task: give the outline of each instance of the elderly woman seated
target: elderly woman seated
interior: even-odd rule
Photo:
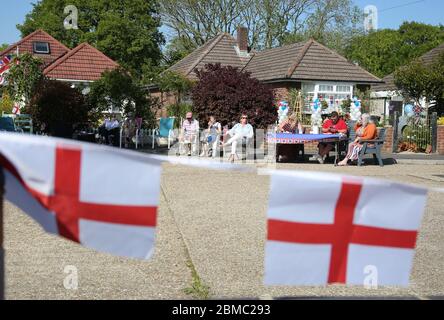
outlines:
[[[350,143],[348,148],[348,152],[346,156],[342,161],[338,163],[338,166],[347,166],[349,161],[357,161],[360,152],[363,147],[362,141],[375,139],[377,135],[377,129],[374,123],[370,122],[370,118],[369,114],[362,114],[360,119],[355,126],[356,137],[354,141]]]

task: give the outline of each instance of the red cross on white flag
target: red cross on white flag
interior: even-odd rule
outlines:
[[[408,285],[417,235],[426,202],[427,190],[401,184],[365,178],[354,178],[318,173],[279,171],[272,174],[268,214],[268,231],[265,260],[265,285],[325,285],[329,283],[343,283],[357,285],[365,285],[369,276],[374,276],[372,283],[378,285]],[[368,274],[371,269],[375,274]]]
[[[157,209],[159,201],[161,167],[160,161],[146,158],[135,153],[92,144],[26,135],[10,134],[0,134],[0,164],[4,168],[5,182],[5,197],[36,220],[46,231],[57,234],[88,247],[101,251],[118,255],[139,258],[149,258],[154,244]]]
[[[14,103],[14,105],[12,109],[12,113],[18,115],[20,115],[20,107],[19,103]]]

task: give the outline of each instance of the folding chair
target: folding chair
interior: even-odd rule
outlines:
[[[166,138],[168,143],[168,149],[170,149],[171,145],[171,144],[174,140],[174,134],[173,129],[174,125],[175,117],[170,117],[166,118],[160,118],[159,121],[159,127],[155,129],[152,130],[152,149],[154,149],[155,141],[157,138],[157,142],[158,146],[160,145],[159,140],[162,138]]]

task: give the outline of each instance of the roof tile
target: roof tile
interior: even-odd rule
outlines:
[[[118,67],[118,64],[98,50],[87,43],[83,43],[78,46],[46,68],[43,73],[49,77],[55,79],[65,79],[83,81],[94,81],[99,79],[104,71],[114,69]]]
[[[14,54],[18,51],[19,55],[26,52],[31,54],[34,56],[43,59],[44,67],[49,65],[57,59],[65,54],[71,50],[57,40],[44,31],[40,29],[30,34],[19,41],[13,44],[1,52],[0,53],[0,58],[8,54]],[[48,42],[50,47],[50,54],[35,54],[33,51],[33,42],[37,42]]]
[[[313,40],[305,42],[288,45],[277,48],[265,50],[256,54],[243,70],[252,72],[252,76],[264,81],[283,80],[287,79],[306,80],[341,81],[364,83],[379,83],[381,80],[360,67],[352,63],[333,51]]]

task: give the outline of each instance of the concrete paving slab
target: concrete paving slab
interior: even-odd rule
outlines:
[[[381,288],[377,290],[369,290],[359,287],[347,287],[339,285],[329,286],[325,288],[313,287],[263,287],[262,282],[265,235],[265,221],[268,195],[269,177],[235,172],[215,172],[193,169],[177,166],[169,166],[165,173],[164,187],[168,200],[189,247],[192,260],[200,276],[210,287],[212,296],[219,298],[260,297],[264,298],[292,296],[403,296],[420,297],[430,295],[442,295],[444,291],[444,273],[442,268],[444,260],[443,232],[444,228],[444,214],[439,201],[441,194],[431,193],[429,197],[423,225],[419,236],[412,277],[412,286],[408,288]],[[441,182],[421,179],[407,175],[412,172],[423,172],[429,174],[442,172],[444,167],[420,167],[404,166],[370,167],[360,168],[354,167],[340,168],[329,165],[303,165],[288,164],[277,166],[281,169],[319,170],[391,179],[396,181],[433,187],[443,186]]]
[[[161,196],[157,245],[155,254],[150,261],[139,261],[113,257],[86,249],[62,239],[45,234],[38,225],[10,204],[5,204],[5,235],[7,286],[6,298],[11,299],[169,299],[191,298],[182,290],[190,285],[193,280],[187,263],[188,253],[199,277],[210,289],[211,298],[239,298],[258,297],[263,298],[297,296],[311,297],[322,296],[391,296],[420,297],[444,295],[444,211],[442,207],[442,194],[430,192],[425,215],[420,232],[414,261],[411,288],[384,288],[369,290],[360,287],[330,286],[325,288],[313,287],[264,287],[262,283],[265,235],[265,224],[269,186],[269,176],[247,173],[215,171],[165,164],[162,179],[162,187],[166,199]],[[444,187],[442,180],[431,178],[444,173],[444,166],[434,165],[403,165],[352,167],[339,168],[329,164],[278,164],[277,169],[324,171],[369,176],[431,187]],[[67,265],[77,266],[79,273],[79,289],[75,291],[66,290],[63,286],[63,280],[66,275],[62,269]]]
[[[6,285],[6,299],[180,299],[188,297],[183,290],[191,285],[191,275],[190,270],[187,266],[187,257],[182,239],[173,219],[161,198],[160,209],[158,223],[156,248],[153,257],[148,261],[121,258],[105,254],[99,253],[58,237],[46,234],[35,222],[10,203],[6,202],[4,210],[5,214]],[[66,290],[63,284],[65,277],[69,275],[63,271],[69,265],[77,267],[79,284],[77,290]]]

